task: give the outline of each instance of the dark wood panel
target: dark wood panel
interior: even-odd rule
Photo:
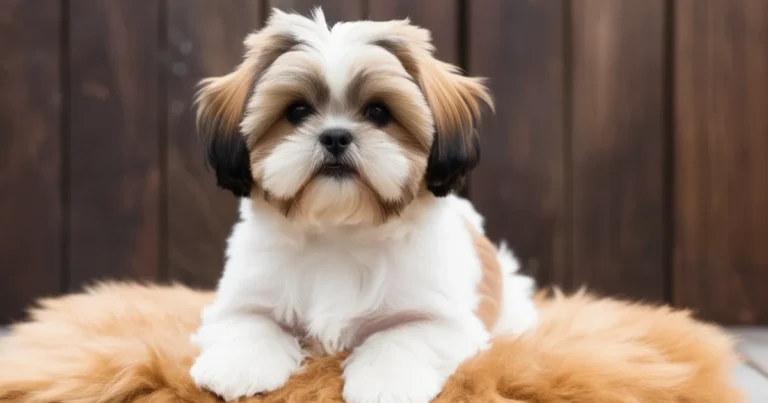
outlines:
[[[317,6],[322,7],[327,22],[330,24],[341,21],[349,21],[361,19],[364,13],[363,7],[365,0],[267,0],[270,7],[275,7],[287,12],[294,11],[308,16],[313,8]]]
[[[665,243],[667,239],[664,222],[666,205],[665,182],[665,45],[664,22],[665,6],[663,0],[594,0],[572,3],[573,50],[572,133],[572,166],[569,171],[573,185],[573,286],[586,285],[599,292],[657,301],[664,300],[666,291]]]
[[[220,2],[204,0],[170,0],[168,12],[168,44],[170,55],[168,90],[168,112],[169,134],[168,157],[168,253],[170,278],[195,286],[210,287],[214,285],[221,273],[226,239],[236,218],[237,200],[232,194],[216,187],[214,173],[205,166],[203,145],[196,135],[192,102],[196,86],[201,78],[225,74],[233,70],[242,60],[244,50],[243,41],[248,33],[258,28],[262,22],[262,8],[260,2],[243,0]]]
[[[61,115],[59,62],[60,22],[61,12],[60,3],[43,0],[5,1],[0,4],[0,131],[0,225],[2,232],[0,242],[0,324],[20,318],[22,310],[36,297],[57,293],[60,289],[62,208],[60,204],[62,187],[60,113]]]
[[[564,84],[563,77],[563,2],[547,1],[533,2],[525,0],[479,0],[469,2],[469,26],[468,53],[470,74],[490,77],[490,86],[496,98],[497,115],[485,120],[481,133],[482,161],[471,178],[470,195],[477,207],[486,217],[489,235],[495,240],[506,239],[521,259],[525,270],[535,274],[541,284],[564,283],[566,271],[565,206],[564,184],[563,123]]]
[[[71,60],[69,77],[71,89],[70,110],[71,213],[70,252],[71,280],[73,288],[95,279],[120,277],[154,279],[158,273],[160,183],[159,146],[161,139],[158,129],[158,57],[159,2],[152,2],[140,7],[132,0],[108,0],[96,2],[88,0],[71,0],[70,5]]]
[[[685,0],[677,2],[675,43],[676,185],[674,300],[677,304],[695,308],[702,317],[726,323],[768,324],[768,293],[764,290],[768,281],[768,112],[768,2],[760,0],[713,0],[705,2]]]
[[[368,0],[368,6],[369,18],[373,20],[386,20],[410,18],[413,23],[428,29],[431,31],[434,43],[437,49],[436,56],[443,61],[455,64],[459,64],[459,0],[423,0],[419,1],[401,0],[382,1],[378,0]]]

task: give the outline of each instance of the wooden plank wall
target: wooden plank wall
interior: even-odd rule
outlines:
[[[141,6],[130,0],[106,0],[94,5],[86,0],[0,2],[0,196],[0,322],[16,319],[34,298],[80,289],[86,284],[106,278],[178,281],[198,287],[213,287],[221,271],[225,239],[236,216],[236,200],[216,187],[194,132],[192,98],[200,78],[228,73],[241,58],[243,36],[262,25],[271,7],[307,13],[315,5],[323,5],[328,21],[409,17],[432,31],[439,57],[489,79],[499,113],[482,124],[483,163],[471,176],[466,193],[486,216],[490,237],[508,242],[540,284],[575,289],[583,284],[600,293],[694,308],[701,317],[729,324],[768,324],[768,230],[768,5],[762,0],[596,0],[572,1],[487,0],[160,0]]]
[[[62,90],[64,86],[60,62],[62,54],[60,39],[63,10],[60,3],[43,0],[21,2],[0,2],[0,118],[0,322],[19,316],[20,311],[34,296],[47,295],[60,292],[64,275],[64,258],[65,207],[62,192],[66,185],[62,157],[66,150],[61,124],[64,107]]]
[[[571,164],[569,171],[572,202],[571,242],[572,256],[571,281],[573,285],[587,284],[598,289],[635,298],[662,300],[666,293],[665,243],[667,236],[663,220],[666,201],[664,148],[666,107],[664,98],[665,6],[664,0],[648,0],[641,2],[630,0],[592,0],[572,3],[570,140]]]
[[[109,0],[93,3],[89,0],[70,0],[68,10],[67,32],[69,49],[67,72],[68,120],[66,126],[68,149],[68,230],[65,234],[68,240],[68,285],[75,287],[102,278],[124,278],[155,279],[160,267],[160,197],[161,167],[160,144],[164,136],[158,125],[160,64],[156,61],[159,54],[159,2],[138,8],[134,3],[118,0]]]
[[[674,67],[675,117],[675,204],[674,303],[696,307],[702,316],[723,322],[768,324],[768,293],[764,287],[768,282],[768,112],[768,2],[760,0],[714,1],[680,0],[675,5],[674,13],[676,21]]]
[[[243,0],[222,1],[200,0],[169,0],[167,4],[167,29],[164,41],[168,49],[164,59],[167,76],[166,114],[167,118],[167,192],[165,196],[167,223],[167,261],[169,278],[195,286],[205,287],[214,284],[220,273],[224,254],[225,240],[236,217],[236,199],[216,188],[211,172],[205,166],[201,144],[195,135],[194,112],[191,104],[197,83],[201,78],[226,74],[242,59],[244,36],[264,22],[262,3]]]
[[[469,196],[486,218],[488,234],[496,240],[503,239],[514,249],[527,272],[535,274],[541,283],[567,285],[569,280],[568,223],[570,212],[567,204],[565,174],[566,120],[564,115],[566,106],[566,52],[565,19],[567,12],[563,2],[533,2],[496,0],[469,1],[468,20],[468,70],[470,74],[487,77],[496,102],[497,116],[485,120],[481,129],[481,163],[471,177]]]

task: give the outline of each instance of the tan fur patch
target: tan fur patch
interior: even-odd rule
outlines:
[[[208,135],[240,135],[239,126],[249,94],[253,87],[255,78],[282,54],[296,46],[297,42],[291,38],[283,35],[272,35],[268,33],[252,34],[245,40],[248,46],[246,59],[233,72],[223,76],[204,79],[200,83],[200,89],[196,95],[198,132]]]
[[[264,132],[264,134],[255,139],[250,147],[250,160],[252,167],[252,172],[253,176],[258,178],[261,176],[264,161],[284,139],[287,136],[294,132],[294,128],[287,120],[280,119]]]
[[[627,303],[580,294],[542,300],[539,328],[518,338],[498,337],[490,350],[463,363],[433,403],[473,402],[559,403],[566,402],[615,403],[736,403],[744,398],[731,382],[730,369],[736,360],[732,340],[716,327],[694,321],[687,312]],[[212,301],[213,293],[192,291],[182,287],[145,287],[133,285],[99,286],[85,294],[46,300],[32,312],[32,321],[14,326],[11,336],[0,340],[0,401],[10,403],[217,403],[221,400],[196,388],[187,371],[198,352],[188,337],[199,324],[201,308]],[[282,388],[266,395],[242,400],[249,403],[341,402],[341,363],[345,355],[314,358]]]
[[[438,135],[450,136],[457,135],[467,135],[473,132],[474,122],[481,115],[481,102],[493,107],[493,102],[490,95],[481,78],[461,76],[457,67],[430,57],[431,58],[420,63],[421,70],[419,76],[419,80],[424,91],[428,102],[433,111]]]
[[[382,52],[388,59],[375,54],[366,54],[359,62],[360,66],[353,75],[347,88],[347,104],[361,108],[372,102],[383,102],[391,111],[396,121],[410,137],[409,142],[420,152],[428,156],[433,138],[434,124],[426,101],[420,89],[410,76],[399,70],[391,69],[392,56]],[[379,68],[389,63],[390,67],[386,69]],[[365,112],[361,110],[360,115]]]
[[[487,237],[477,231],[471,223],[467,222],[465,226],[471,234],[473,243],[482,268],[482,275],[480,283],[477,290],[480,297],[480,302],[476,310],[476,314],[484,324],[487,330],[491,331],[501,315],[503,302],[503,280],[501,266],[497,256],[497,250]]]
[[[253,149],[257,140],[276,122],[284,118],[286,108],[294,102],[304,102],[316,110],[321,110],[326,107],[329,101],[330,91],[324,80],[321,68],[317,60],[300,51],[293,51],[282,56],[259,80],[248,103],[242,125],[243,132],[246,133],[249,149]]]

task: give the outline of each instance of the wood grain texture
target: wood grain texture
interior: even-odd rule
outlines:
[[[71,62],[69,79],[71,88],[70,111],[71,212],[70,253],[71,281],[73,288],[100,278],[130,278],[155,279],[158,273],[159,225],[159,186],[160,182],[158,116],[158,14],[159,2],[153,2],[139,7],[132,0],[109,0],[94,2],[87,0],[71,0],[70,5]]]
[[[541,284],[564,284],[566,271],[565,204],[564,194],[563,113],[564,98],[563,63],[563,2],[515,0],[479,0],[469,2],[469,28],[468,53],[470,74],[489,77],[489,85],[496,99],[497,115],[486,119],[481,129],[482,159],[471,178],[470,195],[478,210],[486,216],[488,233],[495,240],[505,239],[521,259],[524,270],[535,274]]]
[[[170,57],[168,68],[168,114],[169,134],[168,157],[168,253],[170,278],[193,286],[208,287],[214,286],[223,269],[225,242],[237,215],[237,200],[232,194],[217,187],[214,172],[205,165],[203,144],[196,135],[192,102],[197,84],[201,78],[225,74],[233,70],[242,60],[244,50],[243,41],[248,33],[258,28],[263,21],[261,2],[243,0],[220,2],[204,0],[170,0],[168,11],[168,46]]]
[[[693,307],[702,317],[728,324],[768,323],[768,223],[768,105],[768,3],[760,0],[713,0],[705,2],[685,0],[676,2],[675,65],[675,105],[676,119],[675,156],[676,196],[674,268],[674,301],[679,305]]]
[[[572,165],[569,170],[573,193],[572,240],[573,244],[572,283],[576,287],[584,285],[598,292],[656,301],[664,301],[667,281],[665,242],[667,237],[664,220],[666,216],[665,169],[665,39],[665,2],[661,0],[594,0],[572,2],[572,94],[571,98],[572,122]]]
[[[61,14],[60,3],[41,0],[0,2],[0,111],[0,197],[0,279],[0,324],[21,318],[22,311],[35,297],[54,294],[60,291],[62,210],[60,206],[62,189],[60,123],[61,114],[59,61],[60,21]]]
[[[459,0],[424,0],[420,1],[400,0],[381,1],[377,0],[368,0],[368,17],[373,20],[379,20],[383,21],[397,19],[410,18],[413,24],[418,25],[431,31],[434,44],[437,50],[436,57],[443,61],[455,64],[459,64]]]
[[[364,0],[267,0],[270,7],[278,8],[286,12],[294,11],[302,14],[308,16],[313,8],[317,6],[322,7],[327,23],[332,25],[336,22],[358,20],[364,17]]]

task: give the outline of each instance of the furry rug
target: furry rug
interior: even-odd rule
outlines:
[[[715,327],[693,321],[688,313],[577,294],[572,296],[555,295],[541,300],[542,322],[538,330],[517,339],[498,338],[489,351],[465,362],[435,402],[573,402],[610,403],[669,402],[725,403],[742,401],[742,397],[730,382],[729,371],[736,358],[731,341]],[[218,402],[216,398],[195,388],[187,373],[197,350],[189,343],[189,335],[198,324],[200,308],[211,300],[212,294],[179,287],[150,287],[122,284],[100,285],[84,294],[46,300],[31,312],[31,321],[14,326],[11,336],[0,340],[0,401],[18,403]],[[306,364],[306,370],[296,376],[282,390],[246,402],[341,402],[340,356],[313,359]]]

